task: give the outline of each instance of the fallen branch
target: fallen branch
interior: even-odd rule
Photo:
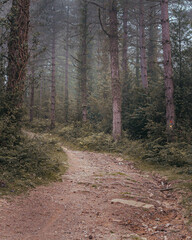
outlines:
[[[174,190],[174,188],[165,188],[167,189],[162,189],[160,190],[161,192]]]

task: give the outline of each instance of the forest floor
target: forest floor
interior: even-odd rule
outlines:
[[[167,240],[173,240],[192,239],[190,231],[186,224],[186,220],[183,215],[183,210],[180,204],[181,199],[181,195],[173,189],[171,185],[166,180],[157,175],[142,172],[134,167],[133,163],[126,161],[119,157],[113,155],[81,151],[75,151],[62,147],[68,156],[69,167],[61,182],[52,183],[47,186],[40,186],[29,192],[13,198],[8,198],[0,199],[0,240],[80,240],[93,239],[97,240],[101,239],[108,240],[139,239],[156,240],[160,239]]]

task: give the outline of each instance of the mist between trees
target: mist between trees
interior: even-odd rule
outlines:
[[[192,119],[192,42],[191,38],[192,12],[191,1],[172,0],[129,0],[92,0],[38,0],[18,0],[6,1],[0,3],[0,98],[1,102],[0,111],[1,123],[0,127],[1,137],[0,142],[2,146],[17,144],[20,140],[20,131],[23,124],[23,117],[27,121],[44,122],[51,130],[58,126],[64,127],[74,125],[82,126],[90,124],[93,132],[111,134],[114,141],[118,142],[123,138],[146,141],[152,145],[152,150],[159,149],[169,143],[190,143],[191,139]]]

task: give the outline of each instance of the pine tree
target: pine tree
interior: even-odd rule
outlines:
[[[116,141],[120,139],[121,137],[122,126],[121,125],[121,106],[122,102],[121,85],[119,69],[119,51],[118,44],[119,40],[118,33],[118,24],[117,13],[118,15],[117,1],[109,0],[109,26],[110,34],[109,32],[110,48],[111,67],[111,71],[112,91],[113,111],[113,137]]]
[[[3,126],[0,130],[1,132],[0,145],[13,145],[17,144],[20,140],[19,133],[20,135],[21,126],[22,112],[23,98],[25,86],[26,74],[26,68],[29,56],[28,49],[28,43],[29,21],[29,14],[30,0],[13,0],[12,3],[11,12],[9,16],[10,31],[7,44],[8,46],[8,58],[7,75],[6,94],[4,102],[3,113],[2,118]]]
[[[175,124],[175,108],[173,96],[174,95],[173,74],[172,64],[171,51],[170,33],[169,24],[168,4],[168,0],[161,0],[161,13],[162,33],[163,54],[164,62],[164,74],[165,88],[166,108],[166,123],[167,137],[168,141],[173,141]]]
[[[21,104],[23,100],[22,97],[24,89],[24,85],[26,76],[26,65],[29,57],[28,50],[28,42],[29,20],[29,12],[30,0],[13,0],[12,5],[11,11],[10,26],[10,34],[8,42],[8,66],[7,70],[8,74],[7,93],[9,95],[14,95],[14,105],[17,106]]]
[[[141,73],[142,85],[144,89],[146,89],[148,88],[148,84],[147,67],[146,52],[145,37],[145,33],[144,10],[144,4],[143,0],[140,0],[139,5],[140,9],[139,16],[139,26],[140,44],[140,53],[141,61],[140,59],[141,69]]]

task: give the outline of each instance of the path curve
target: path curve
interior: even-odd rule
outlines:
[[[138,170],[134,168],[133,164],[120,158],[104,154],[87,152],[75,151],[62,147],[67,154],[69,159],[69,168],[62,181],[45,186],[38,187],[27,194],[16,197],[11,202],[4,199],[0,199],[0,240],[84,240],[88,239],[119,240],[133,239],[150,240],[173,240],[192,239],[184,223],[185,220],[182,215],[182,210],[178,203],[178,194],[171,191],[160,191],[170,187],[165,179],[142,173]]]

